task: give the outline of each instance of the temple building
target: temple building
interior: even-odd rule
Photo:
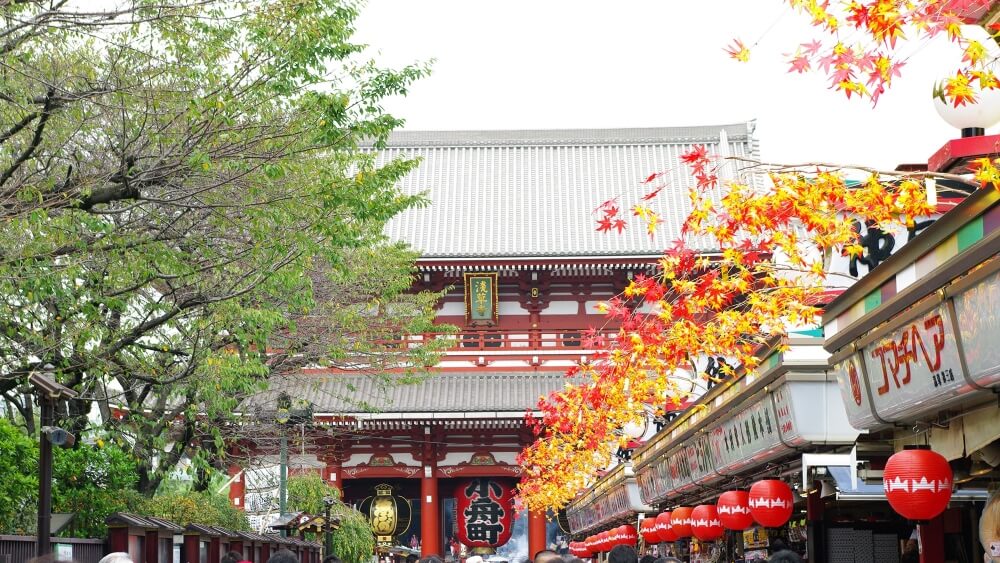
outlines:
[[[589,328],[614,332],[596,306],[622,291],[634,275],[651,273],[657,260],[679,234],[680,226],[690,207],[686,189],[693,183],[679,155],[701,144],[714,154],[758,158],[753,122],[712,126],[593,130],[397,132],[377,158],[383,163],[396,157],[421,158],[420,166],[401,182],[406,193],[427,192],[431,205],[402,213],[386,227],[388,238],[406,242],[420,253],[413,290],[446,291],[437,306],[437,321],[458,326],[453,345],[428,379],[411,385],[385,386],[369,376],[315,368],[272,382],[270,393],[309,403],[308,415],[298,422],[302,439],[288,455],[292,471],[315,471],[342,491],[344,501],[373,515],[384,507],[405,505],[393,523],[376,530],[381,547],[419,547],[420,554],[448,555],[483,547],[502,547],[514,528],[527,528],[527,545],[507,546],[507,553],[529,557],[552,542],[543,513],[514,518],[510,495],[521,474],[516,454],[534,438],[524,422],[541,397],[564,386],[564,371],[593,353],[582,335]],[[616,197],[627,208],[651,189],[644,181],[651,173],[662,173],[667,187],[656,200],[664,222],[652,237],[638,224],[619,233],[597,232],[595,207]],[[272,480],[279,457],[273,446],[257,445],[257,455],[267,472],[232,469],[231,501],[256,516],[274,516]]]

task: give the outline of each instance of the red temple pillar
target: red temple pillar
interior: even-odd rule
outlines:
[[[529,557],[533,560],[537,553],[546,549],[546,518],[544,512],[533,511],[529,511],[528,516],[528,551]]]
[[[230,465],[229,470],[229,474],[232,479],[229,490],[229,496],[231,505],[241,510],[245,510],[245,481],[241,466],[235,465]]]
[[[323,470],[323,478],[326,483],[338,489],[342,499],[343,497],[342,468],[338,459],[327,459],[325,467]]]
[[[920,559],[921,563],[939,563],[945,560],[944,551],[944,535],[943,516],[939,515],[929,521],[918,525],[918,529],[920,541]]]
[[[436,474],[436,450],[431,443],[425,441],[424,448],[423,473],[421,481],[421,557],[432,555],[443,556],[441,549],[441,538],[438,481]]]

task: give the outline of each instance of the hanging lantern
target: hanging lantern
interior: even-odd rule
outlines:
[[[672,513],[668,511],[660,514],[656,517],[656,530],[659,536],[661,542],[673,542],[679,539],[672,527],[671,520]]]
[[[734,490],[725,492],[720,496],[716,504],[718,514],[721,522],[724,527],[731,530],[741,531],[750,528],[754,523],[749,507],[749,494],[745,491]]]
[[[514,511],[513,499],[514,491],[509,480],[483,477],[463,480],[457,484],[454,494],[456,501],[456,534],[460,542],[470,547],[496,547],[505,544],[511,536]]]
[[[583,558],[593,558],[594,554],[593,550],[589,542],[590,538],[583,542],[579,542],[578,551],[578,557]]]
[[[885,466],[883,475],[885,492],[890,505],[899,515],[912,520],[929,520],[943,512],[952,495],[953,473],[947,460],[941,455],[929,449],[919,448],[900,451],[889,458]]]
[[[647,544],[659,543],[661,541],[656,527],[657,523],[655,518],[644,518],[640,523],[639,533],[642,537],[644,542]]]
[[[409,527],[411,518],[411,508],[409,502],[403,498],[393,494],[393,485],[382,483],[374,487],[375,495],[365,498],[358,507],[360,511],[368,516],[368,521],[376,540],[376,545],[381,548],[386,548],[395,545],[397,537],[403,535]]]
[[[766,527],[779,527],[787,523],[791,516],[793,509],[793,496],[790,487],[781,480],[762,480],[753,484],[749,491],[748,505],[753,519],[759,524]]]
[[[596,544],[596,536],[588,536],[584,541],[584,545],[586,550],[593,552],[597,551]]]
[[[622,538],[619,545],[627,545],[632,547],[636,546],[638,539],[638,534],[635,527],[629,523],[620,527]]]
[[[691,527],[693,535],[698,539],[704,541],[713,541],[723,537],[725,530],[721,522],[715,505],[699,505],[692,510],[691,517]]]
[[[672,529],[678,538],[690,537],[692,535],[691,524],[691,514],[693,509],[689,507],[679,507],[672,510],[670,519]]]
[[[605,531],[599,533],[597,537],[597,546],[599,552],[607,552],[610,548],[610,536],[609,532]]]

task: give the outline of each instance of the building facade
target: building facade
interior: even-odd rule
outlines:
[[[455,511],[456,498],[469,479],[491,480],[507,488],[515,487],[522,472],[515,456],[534,437],[524,422],[541,397],[564,386],[566,370],[593,353],[586,331],[613,334],[597,304],[619,294],[635,275],[652,273],[657,259],[677,236],[689,208],[687,189],[693,182],[679,156],[699,144],[716,154],[757,158],[752,123],[697,127],[599,130],[427,132],[397,132],[377,158],[380,164],[397,157],[422,159],[418,168],[403,180],[401,188],[408,193],[426,192],[432,204],[395,217],[385,230],[389,239],[406,242],[420,253],[413,289],[443,292],[435,320],[459,327],[453,345],[429,378],[411,385],[386,386],[378,377],[310,368],[295,376],[272,382],[267,401],[282,393],[311,404],[308,420],[301,423],[301,446],[292,445],[288,460],[293,471],[316,471],[341,490],[346,503],[367,507],[378,486],[386,485],[411,508],[408,526],[394,529],[386,544],[415,547],[423,554],[461,552],[460,531],[464,511]],[[669,188],[659,195],[665,222],[653,237],[637,226],[616,235],[596,231],[594,210],[604,201],[617,200],[628,206],[651,190],[644,180],[658,171]],[[232,502],[260,515],[273,496],[274,487],[243,468],[233,467]],[[543,513],[527,516],[528,545],[518,547],[528,557],[548,545]],[[249,445],[272,477],[278,452],[262,443]],[[398,343],[434,337],[429,335],[408,335]]]

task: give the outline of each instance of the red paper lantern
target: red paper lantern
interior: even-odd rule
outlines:
[[[639,533],[642,537],[645,543],[648,544],[658,543],[661,541],[656,526],[657,523],[655,518],[644,518],[640,523]]]
[[[793,496],[790,487],[785,483],[779,480],[764,480],[754,483],[750,489],[748,497],[748,505],[753,519],[759,524],[766,527],[779,527],[788,522],[793,511]]]
[[[621,534],[621,538],[618,545],[626,545],[635,547],[638,540],[638,534],[635,527],[629,523],[620,527],[619,530]]]
[[[514,488],[511,481],[507,479],[482,477],[458,481],[454,494],[456,501],[456,534],[460,542],[470,547],[495,547],[506,544],[511,537],[514,511]]]
[[[609,531],[605,531],[598,534],[599,539],[598,542],[599,551],[604,552],[611,550],[612,544],[611,535]]]
[[[689,537],[692,535],[691,524],[691,514],[693,510],[691,507],[678,507],[673,510],[671,514],[671,526],[675,534],[680,538]]]
[[[591,547],[590,538],[586,538],[588,539],[583,542],[579,542],[578,549],[578,557],[583,558],[592,558],[594,555],[593,550]]]
[[[700,540],[705,541],[713,541],[723,537],[725,530],[721,522],[715,505],[698,505],[692,510],[691,517],[691,527],[693,535]]]
[[[671,512],[667,511],[660,514],[656,517],[656,530],[659,536],[661,542],[673,542],[679,539],[672,527],[671,520]]]
[[[941,455],[928,449],[906,449],[895,454],[889,458],[885,466],[883,475],[885,492],[889,503],[895,511],[905,518],[913,520],[930,520],[944,511],[952,495],[953,473],[947,460]]]
[[[585,547],[588,551],[595,552],[597,551],[597,540],[596,536],[592,535],[587,537],[584,542]]]
[[[720,521],[725,528],[739,531],[748,529],[753,525],[754,521],[749,508],[749,494],[745,491],[738,491],[737,490],[724,492],[719,498],[716,505]]]

